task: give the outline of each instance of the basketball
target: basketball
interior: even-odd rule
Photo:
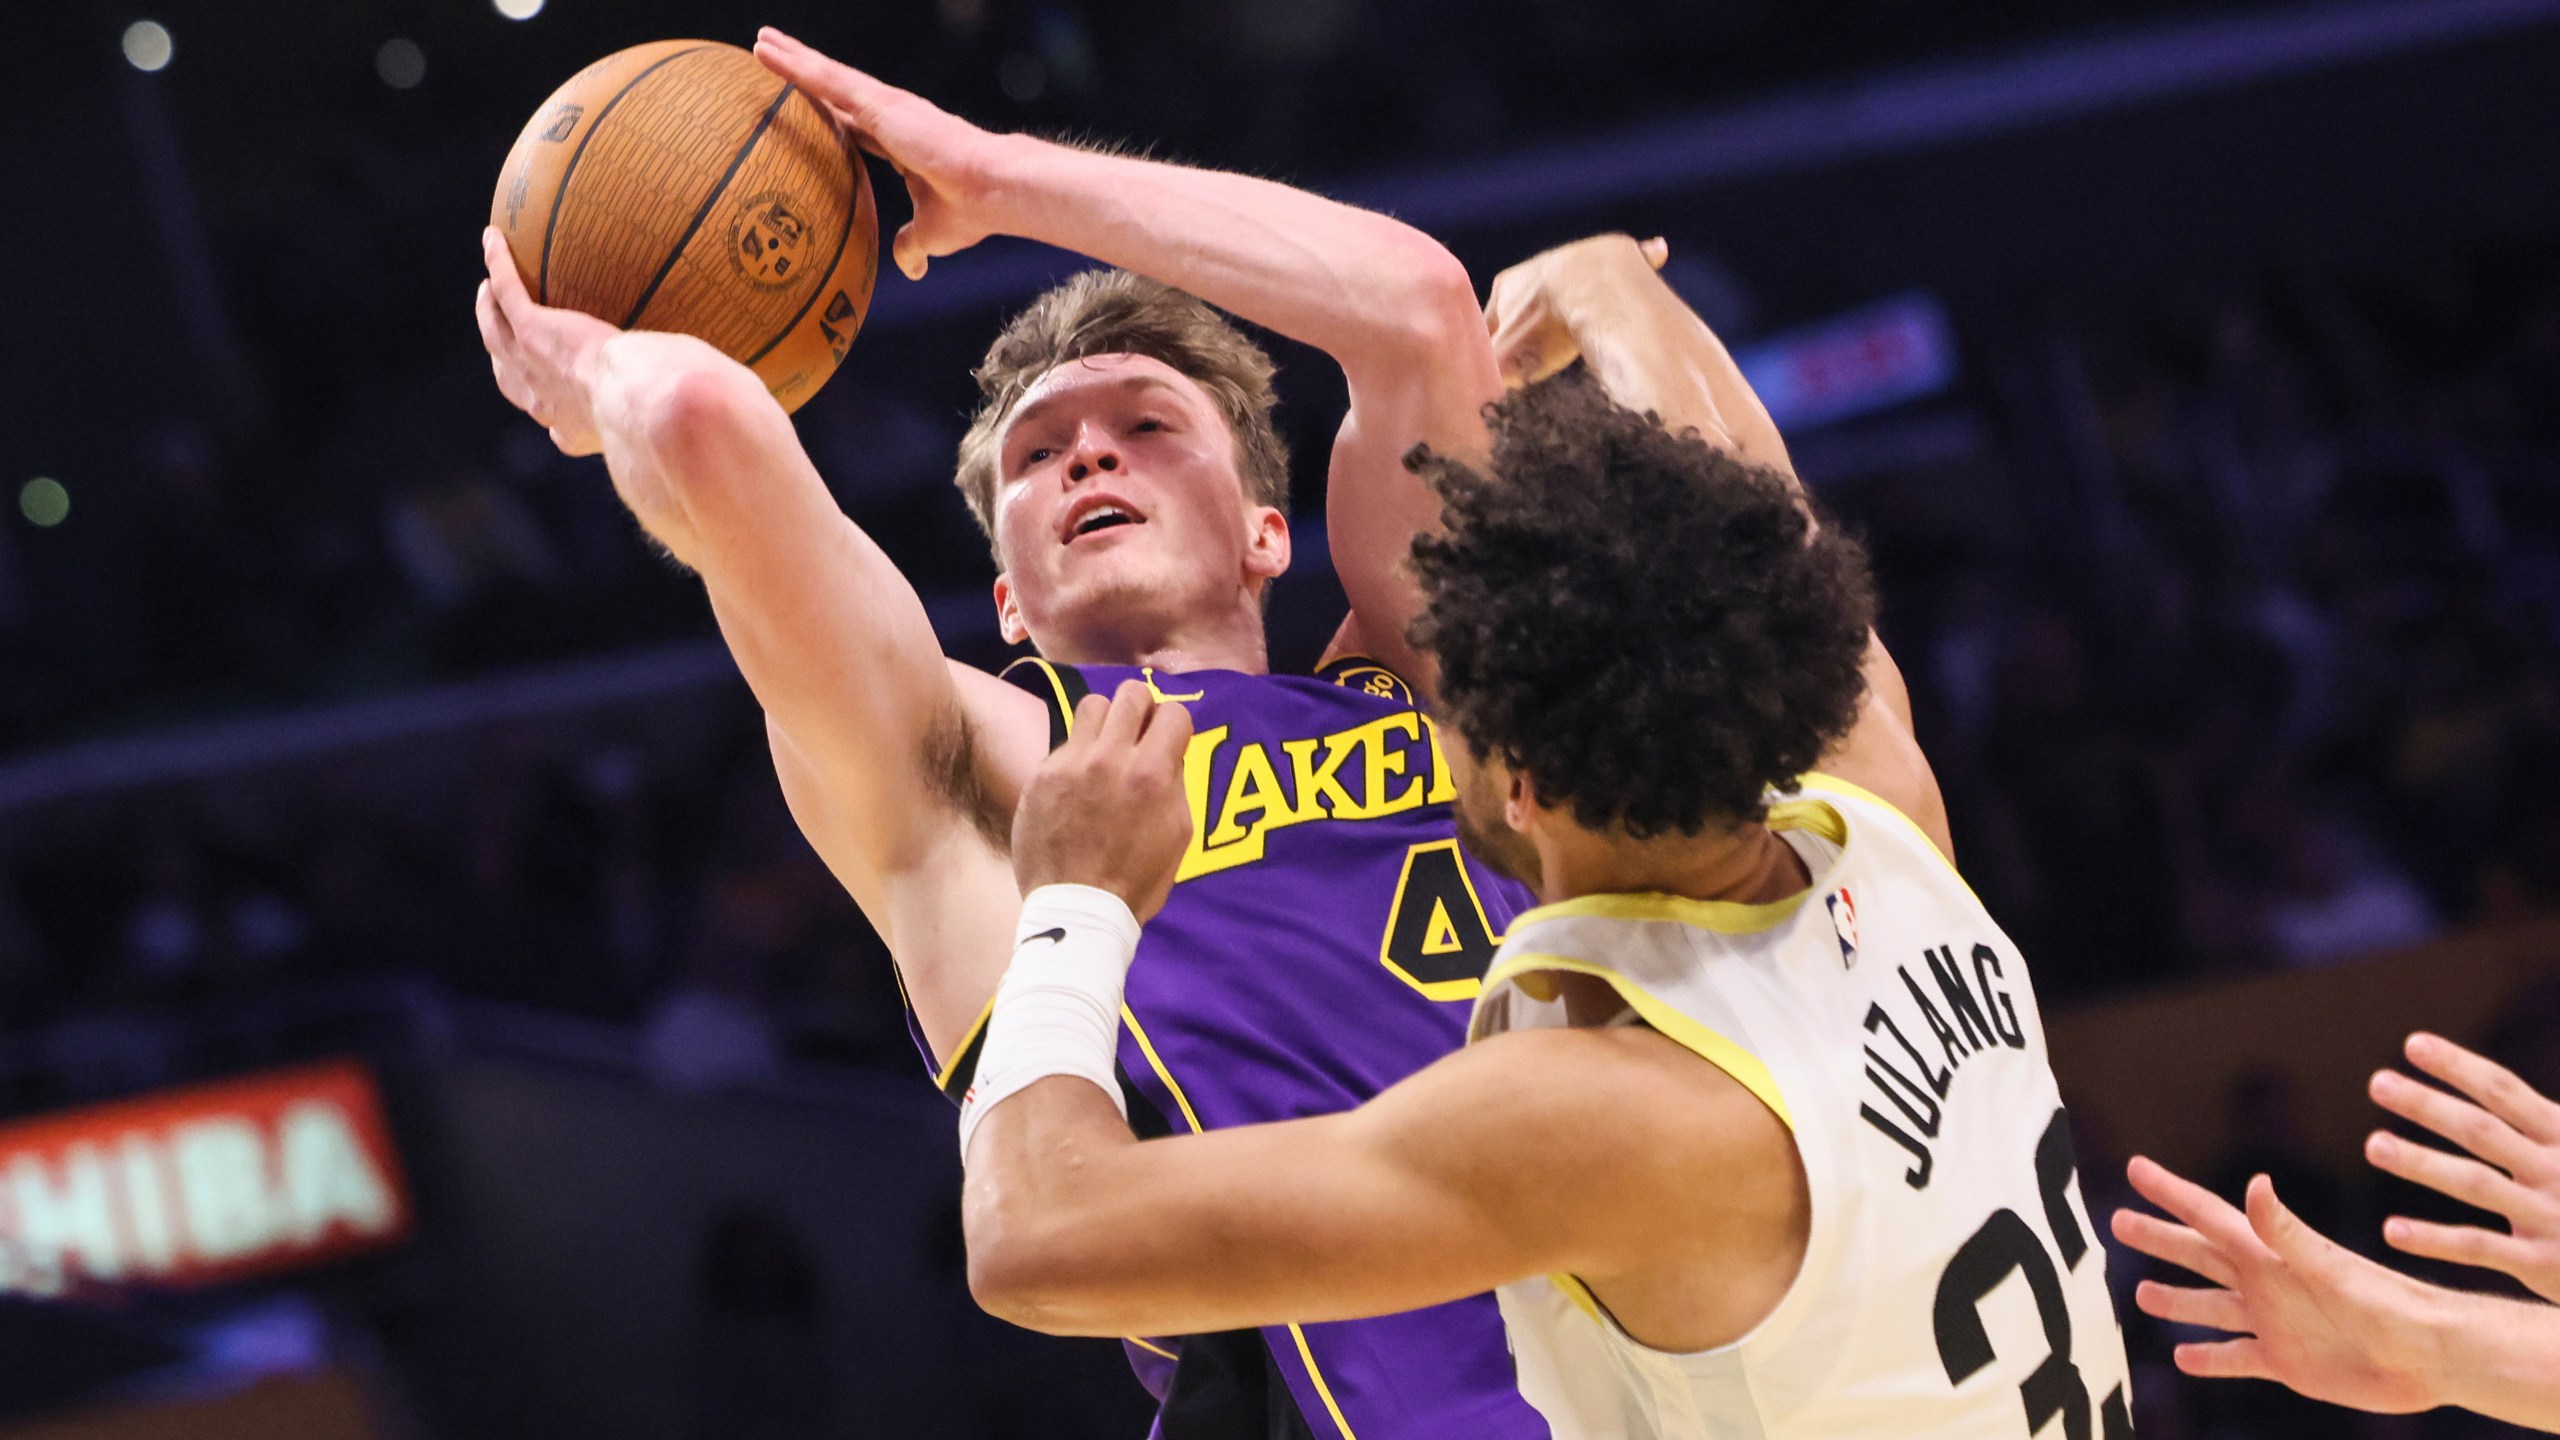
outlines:
[[[699,337],[754,370],[787,411],[803,405],[835,371],[866,314],[876,278],[878,219],[861,159],[822,107],[733,45],[677,39],[628,48],[585,68],[542,103],[511,148],[493,200],[491,222],[504,233],[527,290],[538,303],[580,310],[625,328],[677,332]]]

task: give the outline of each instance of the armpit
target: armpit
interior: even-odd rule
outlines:
[[[1009,852],[1013,816],[1010,806],[1000,802],[985,783],[975,728],[956,702],[935,718],[925,733],[920,759],[926,784],[935,799],[949,806],[968,821],[975,832],[999,855]]]

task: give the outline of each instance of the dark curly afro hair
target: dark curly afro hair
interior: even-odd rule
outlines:
[[[1864,550],[1832,526],[1815,530],[1791,480],[1615,404],[1578,368],[1507,397],[1488,410],[1494,441],[1490,476],[1419,447],[1406,459],[1442,496],[1445,534],[1416,539],[1412,556],[1426,602],[1412,640],[1439,662],[1442,709],[1474,751],[1529,775],[1543,803],[1570,806],[1577,823],[1642,839],[1762,820],[1767,789],[1794,781],[1850,728],[1864,691],[1862,668],[1875,606]]]

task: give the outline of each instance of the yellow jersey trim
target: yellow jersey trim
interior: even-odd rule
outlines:
[[[1025,660],[1037,667],[1049,683],[1057,704],[1062,726],[1067,736],[1072,737],[1074,721],[1074,704],[1069,700],[1066,688],[1053,663],[1036,656],[1026,656]]]
[[[1141,1337],[1129,1336],[1123,1338],[1128,1343],[1165,1359],[1179,1362],[1179,1356]]]
[[[992,996],[963,1036],[948,1061],[944,1063],[935,1078],[936,1085],[947,1092],[960,1067],[984,1032],[991,1018],[995,1003]]]
[[[1793,1117],[1770,1071],[1761,1060],[1727,1037],[1712,1030],[1620,974],[1596,963],[1551,954],[1523,953],[1499,962],[1483,983],[1488,992],[1529,972],[1562,971],[1590,976],[1606,983],[1650,1026],[1714,1065],[1746,1088],[1794,1132]],[[1591,897],[1645,900],[1657,897]]]
[[[1564,1272],[1552,1272],[1545,1277],[1571,1300],[1584,1313],[1596,1322],[1604,1323],[1602,1310],[1595,1296],[1579,1278]]]
[[[1153,1072],[1164,1084],[1175,1100],[1192,1133],[1203,1133],[1204,1129],[1180,1084],[1170,1073],[1133,1011],[1125,1003],[1121,1010],[1122,1020],[1139,1046]],[[1313,1356],[1302,1329],[1296,1323],[1286,1326],[1294,1341],[1299,1354],[1320,1397],[1344,1440],[1356,1440]]]
[[[1582,917],[1629,921],[1671,920],[1724,934],[1763,934],[1792,918],[1812,892],[1808,889],[1764,904],[1702,900],[1663,893],[1603,893],[1582,896],[1528,910],[1511,921],[1511,934],[1543,920]],[[1845,817],[1836,809],[1819,801],[1789,800],[1771,806],[1767,823],[1772,830],[1802,829],[1844,847],[1850,835]]]
[[[1662,893],[1602,893],[1582,896],[1533,909],[1515,917],[1511,927],[1514,932],[1543,921],[1568,918],[1595,918],[1625,921],[1671,921],[1726,934],[1756,934],[1778,927],[1794,915],[1809,892],[1803,892],[1765,904],[1702,900]]]
[[[1960,871],[1932,837],[1898,806],[1851,781],[1822,772],[1808,772],[1797,780],[1799,788],[1826,789],[1849,798],[1862,801],[1879,808],[1910,831],[1965,889],[1979,906],[1980,900]]]
[[[1294,1340],[1296,1348],[1327,1411],[1344,1440],[1357,1440],[1316,1363],[1303,1329],[1293,1322],[1286,1327]]]
[[[1180,1084],[1171,1076],[1134,1012],[1125,1003],[1120,1011],[1122,1019],[1139,1046],[1153,1072],[1165,1085],[1177,1103],[1192,1133],[1202,1133],[1204,1129]]]

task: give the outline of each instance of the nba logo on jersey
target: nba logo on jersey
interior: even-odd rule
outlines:
[[[1844,969],[1853,968],[1858,958],[1858,933],[1854,900],[1849,889],[1842,887],[1825,897],[1825,904],[1839,944]]]

